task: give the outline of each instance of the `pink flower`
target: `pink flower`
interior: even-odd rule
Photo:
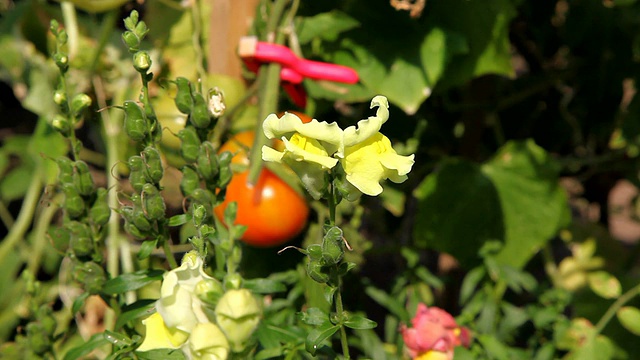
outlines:
[[[466,347],[470,344],[470,335],[468,329],[458,326],[453,317],[448,313],[440,308],[434,307],[428,308],[424,303],[418,305],[416,314],[412,321],[413,328],[408,328],[403,324],[400,329],[409,355],[414,359],[418,358],[423,359],[453,359],[454,346],[462,345]]]

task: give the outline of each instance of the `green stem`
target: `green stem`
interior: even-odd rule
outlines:
[[[271,63],[261,66],[258,78],[259,86],[259,96],[260,102],[258,115],[256,129],[261,129],[262,121],[270,114],[276,112],[278,103],[281,65],[277,63]],[[282,43],[284,40],[284,36],[275,36],[279,26],[283,20],[283,13],[290,0],[276,0],[268,19],[265,32],[262,37],[263,40],[276,43]],[[255,139],[250,154],[250,164],[248,178],[249,183],[254,184],[256,183],[262,168],[261,148],[267,144],[268,140],[262,131],[256,131]]]
[[[342,319],[344,311],[341,292],[341,288],[342,282],[340,277],[338,277],[338,281],[337,288],[335,295],[335,299],[336,311],[338,318]],[[345,359],[350,359],[348,341],[345,326],[341,324],[340,329],[340,337],[341,345],[343,353]]]
[[[100,32],[98,39],[98,45],[93,56],[90,68],[90,72],[94,73],[97,67],[100,57],[103,52],[103,50],[108,42],[115,26],[116,19],[119,13],[117,10],[112,10],[107,13],[102,21]]]
[[[35,223],[33,233],[33,240],[34,242],[30,250],[27,269],[33,274],[37,274],[42,256],[47,246],[48,239],[47,235],[47,231],[54,216],[57,212],[59,208],[58,204],[63,196],[57,196],[52,200],[50,205],[45,207],[38,217]]]
[[[4,203],[4,202],[0,201],[0,218],[3,223],[7,229],[9,229],[13,227],[15,221],[8,209]]]
[[[163,249],[168,261],[171,268],[172,269],[178,268],[179,267],[175,259],[172,251],[169,244],[168,239],[164,239],[163,242]]]
[[[329,184],[329,190],[330,196],[329,194],[328,200],[329,216],[330,226],[335,226],[336,220],[336,209],[337,205],[335,195],[335,191],[332,180]]]
[[[198,78],[206,81],[206,75],[207,73],[204,67],[204,63],[205,61],[202,49],[202,41],[201,43],[202,30],[200,6],[200,2],[198,0],[194,0],[191,7],[191,17],[193,26],[192,39],[192,44],[195,54],[195,64]]]
[[[608,309],[602,317],[595,326],[595,330],[592,336],[594,338],[599,334],[600,334],[619,309],[636,296],[640,294],[640,283],[618,298]]]
[[[61,6],[63,19],[68,37],[68,46],[69,50],[68,54],[70,60],[75,58],[78,49],[79,37],[78,25],[76,13],[73,3],[66,1],[62,1]]]
[[[24,239],[25,234],[29,229],[42,192],[42,166],[39,162],[31,179],[31,181],[23,201],[22,207],[14,225],[9,231],[7,235],[0,244],[0,264],[4,263],[6,257],[17,244],[20,241]]]

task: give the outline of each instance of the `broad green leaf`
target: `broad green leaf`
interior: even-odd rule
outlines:
[[[509,360],[509,350],[507,346],[499,340],[493,336],[486,334],[482,334],[477,337],[484,349],[484,351],[490,359],[501,360]]]
[[[305,335],[300,329],[292,326],[288,327],[284,327],[280,324],[274,324],[266,321],[261,323],[255,333],[259,342],[263,348],[273,348],[278,347],[282,343],[301,343]]]
[[[614,355],[616,354],[616,347],[610,339],[602,335],[599,335],[593,339],[588,341],[584,341],[577,347],[563,358],[567,360],[605,360],[614,359]]]
[[[329,322],[329,316],[321,310],[317,308],[310,308],[305,311],[298,313],[300,320],[304,323],[308,325],[314,325],[318,326]]]
[[[278,346],[276,347],[268,348],[261,350],[257,353],[253,359],[256,360],[261,360],[274,358],[283,356],[284,350],[282,346]]]
[[[65,355],[63,359],[66,360],[73,360],[80,359],[94,350],[102,346],[109,344],[109,341],[105,337],[103,333],[99,333],[92,336],[87,342],[68,351]]]
[[[176,226],[180,226],[191,220],[191,215],[189,214],[179,214],[172,216],[169,220],[169,226],[172,227]]]
[[[248,289],[255,293],[263,294],[267,294],[286,291],[286,286],[280,282],[274,280],[268,279],[260,278],[258,279],[251,279],[243,281],[243,286]]]
[[[34,167],[32,162],[26,162],[12,170],[0,179],[0,197],[4,202],[8,202],[19,199],[24,197],[31,182],[34,171]]]
[[[348,328],[361,330],[370,329],[377,327],[377,323],[376,322],[365,317],[361,315],[355,314],[350,314],[344,324]]]
[[[319,348],[321,343],[329,338],[339,330],[341,326],[331,324],[330,322],[325,322],[325,323],[317,327],[310,331],[306,339],[305,343],[305,347],[308,352],[314,355]]]
[[[155,312],[155,306],[156,300],[148,299],[143,299],[135,302],[129,305],[125,306],[121,309],[122,313],[118,317],[115,325],[115,329],[119,329],[130,321],[143,317],[151,315]]]
[[[455,56],[447,67],[441,79],[445,86],[461,84],[481,75],[490,74],[513,76],[514,72],[511,62],[511,45],[509,39],[509,27],[511,19],[517,14],[513,1],[509,0],[446,0],[446,1],[432,1],[425,22],[444,29],[463,38],[468,46],[468,51],[460,56]]]
[[[316,38],[320,38],[324,40],[331,41],[336,40],[341,33],[350,30],[359,26],[360,24],[357,20],[338,10],[332,10],[332,11],[315,15],[314,16],[301,18],[296,25],[298,40],[300,44],[305,44]]]
[[[624,306],[618,310],[616,314],[618,319],[623,326],[629,331],[634,334],[640,336],[640,311],[638,308],[631,306]]]
[[[420,53],[421,61],[428,83],[434,88],[446,69],[446,66],[455,55],[467,53],[469,48],[465,38],[459,34],[436,26],[427,33],[420,47]]]
[[[147,240],[143,242],[142,243],[138,252],[136,256],[138,260],[143,260],[149,257],[155,248],[157,247],[158,242],[157,238],[153,240]]]
[[[598,295],[606,299],[611,299],[616,298],[620,296],[622,291],[621,285],[618,279],[609,273],[605,271],[597,271],[588,274],[587,276],[589,287]]]
[[[181,349],[155,349],[150,351],[140,352],[136,351],[135,353],[138,359],[143,360],[183,360],[187,359]]]
[[[480,167],[467,161],[451,159],[443,162],[437,171],[427,176],[413,194],[420,200],[417,218],[421,220],[415,224],[414,234],[417,244],[450,254],[460,261],[463,266],[468,267],[480,264],[478,251],[485,241],[503,239],[504,231],[503,216],[497,190],[491,180],[481,172]]]
[[[129,346],[133,344],[133,341],[127,336],[123,334],[108,330],[105,330],[103,334],[104,338],[110,343],[114,345],[118,348],[123,348],[121,347]]]
[[[136,290],[154,281],[162,280],[163,270],[141,270],[136,272],[123,274],[111,279],[104,284],[102,291],[103,294],[109,295],[113,295],[130,291]]]
[[[88,292],[85,292],[81,294],[73,301],[72,308],[72,314],[76,314],[84,305],[85,301],[90,295]]]
[[[391,313],[398,317],[402,321],[408,321],[410,317],[407,311],[402,303],[396,298],[379,289],[372,286],[367,286],[365,289],[365,293],[375,301],[379,304],[385,308]]]
[[[497,152],[493,159],[482,166],[482,172],[491,180],[498,192],[505,231],[501,239],[505,244],[495,259],[501,264],[522,268],[534,254],[552,238],[560,229],[568,224],[569,213],[565,191],[558,184],[558,169],[556,164],[548,154],[531,140],[525,141],[510,141]]]

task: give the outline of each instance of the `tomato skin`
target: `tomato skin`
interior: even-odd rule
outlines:
[[[218,153],[221,153],[225,151],[228,151],[235,155],[232,157],[232,164],[237,164],[247,166],[249,165],[248,150],[253,144],[255,137],[255,132],[251,130],[240,132],[234,135],[226,142],[219,148]]]
[[[263,168],[256,184],[252,185],[248,183],[248,171],[235,174],[228,186],[225,201],[214,209],[216,216],[223,221],[225,207],[231,202],[237,202],[238,208],[236,224],[246,225],[247,229],[241,239],[247,244],[258,247],[272,247],[284,244],[300,233],[306,225],[309,212],[309,208],[304,198],[268,169]]]

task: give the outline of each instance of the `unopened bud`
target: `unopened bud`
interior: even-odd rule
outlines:
[[[145,73],[150,69],[152,63],[151,59],[149,55],[146,51],[139,51],[134,54],[133,63],[135,69],[139,72],[144,74]]]

